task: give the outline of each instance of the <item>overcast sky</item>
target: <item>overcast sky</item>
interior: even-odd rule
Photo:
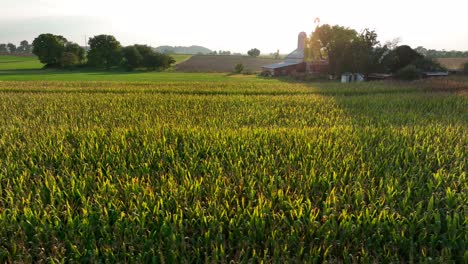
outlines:
[[[50,33],[59,34],[84,46],[85,37],[101,34],[112,34],[124,45],[139,43],[155,46],[164,45],[176,45],[180,46],[201,45],[211,49],[246,53],[248,49],[256,47],[264,53],[270,53],[279,49],[282,54],[295,50],[298,32],[305,31],[309,35],[315,27],[314,20],[318,16],[324,24],[337,24],[350,27],[359,31],[365,28],[376,29],[381,43],[396,38],[401,38],[401,43],[435,49],[458,50],[468,50],[468,0],[435,1],[431,0],[399,0],[387,1],[365,0],[346,1],[330,0],[290,0],[286,1],[266,0],[165,0],[78,0],[0,0],[0,43],[11,42],[18,43],[24,39],[31,41],[41,33]]]

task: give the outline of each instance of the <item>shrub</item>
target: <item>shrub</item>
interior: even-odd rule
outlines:
[[[420,79],[422,75],[422,73],[415,65],[409,64],[411,65],[408,65],[399,70],[395,75],[396,78],[402,80],[413,80]]]
[[[243,64],[239,63],[238,65],[237,63],[234,69],[234,72],[238,74],[243,73],[241,72],[245,69],[244,68]]]

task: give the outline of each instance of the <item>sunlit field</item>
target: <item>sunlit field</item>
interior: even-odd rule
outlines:
[[[375,263],[432,261],[442,263],[467,261],[467,178],[468,114],[467,81],[429,81],[417,83],[309,84],[270,80],[252,80],[239,78],[234,81],[159,81],[148,82],[0,81],[0,262],[68,261],[85,262],[144,262],[171,263],[202,262],[371,262]]]

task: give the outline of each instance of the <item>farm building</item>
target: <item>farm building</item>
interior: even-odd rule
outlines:
[[[273,76],[289,75],[298,72],[306,72],[306,64],[304,60],[305,58],[304,53],[307,36],[305,32],[301,32],[298,37],[298,45],[297,49],[288,55],[283,62],[276,63],[268,65],[262,67],[264,73]]]
[[[307,39],[307,35],[304,31],[298,34],[298,46],[296,50],[286,56],[285,60],[281,62],[268,65],[262,67],[263,73],[272,76],[278,76],[291,75],[296,73],[317,72],[326,72],[328,69],[328,61],[323,61],[308,63],[306,63],[305,58],[305,48]]]

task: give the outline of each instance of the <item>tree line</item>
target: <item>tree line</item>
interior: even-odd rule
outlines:
[[[171,56],[156,52],[150,46],[137,44],[130,46],[122,47],[119,41],[112,35],[100,35],[90,38],[88,42],[89,51],[79,45],[69,41],[64,36],[49,34],[41,34],[32,42],[32,51],[46,67],[59,68],[71,68],[79,66],[87,66],[106,69],[117,68],[123,68],[130,71],[140,68],[145,68],[148,70],[161,70],[169,68],[175,61]]]
[[[209,53],[207,54],[210,55],[231,55],[242,56],[242,54],[240,53],[233,53],[230,51],[226,51],[222,50],[216,51],[216,50]],[[248,56],[254,57],[258,57],[260,54],[260,50],[253,48],[254,49],[250,49],[247,53]]]
[[[10,43],[6,43],[8,44],[2,43],[0,43],[0,53],[5,54],[31,54],[32,50],[32,45],[30,45],[28,41],[24,40],[20,42],[19,46],[14,45],[16,44]]]
[[[468,58],[468,51],[462,51],[450,50],[452,51],[441,50],[427,49],[421,46],[418,47],[414,49],[421,54],[429,58]]]
[[[308,39],[306,46],[305,55],[307,60],[327,60],[329,63],[329,73],[337,77],[346,72],[362,73],[367,77],[372,73],[391,73],[404,78],[413,78],[425,71],[441,71],[445,70],[441,65],[406,45],[399,46],[395,43],[388,42],[382,45],[378,39],[377,33],[373,30],[366,29],[359,33],[356,30],[338,25],[332,26],[326,24],[321,26],[317,26],[315,30]]]

